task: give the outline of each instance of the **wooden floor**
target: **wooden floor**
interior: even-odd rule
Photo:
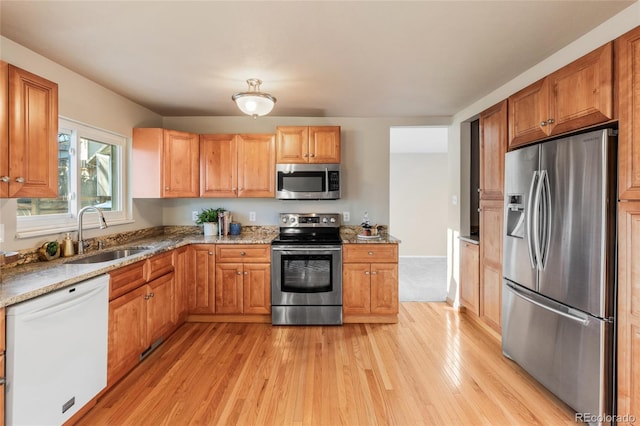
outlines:
[[[574,424],[572,411],[535,382],[515,364],[502,356],[499,341],[476,323],[443,303],[411,303],[401,303],[400,323],[391,325],[366,325],[356,324],[332,327],[275,326],[259,324],[186,323],[101,400],[79,423],[83,425],[271,425],[386,425],[473,425],[477,424],[534,425]]]

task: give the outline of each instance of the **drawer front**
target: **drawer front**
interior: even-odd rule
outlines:
[[[141,261],[118,269],[109,273],[110,277],[110,294],[109,299],[112,300],[146,283],[145,274],[145,267],[146,261]]]
[[[174,269],[173,255],[174,251],[170,251],[165,253],[154,256],[147,260],[145,275],[146,280],[150,281],[161,276],[173,271]]]
[[[216,245],[216,262],[223,263],[233,262],[248,263],[261,263],[270,262],[270,245],[266,244],[244,245],[237,245]]]
[[[343,247],[343,262],[347,263],[375,262],[398,263],[398,244],[345,244]]]

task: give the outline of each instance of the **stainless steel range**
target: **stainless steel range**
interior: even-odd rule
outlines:
[[[340,214],[322,214],[280,213],[280,234],[272,243],[272,325],[342,325],[342,243],[339,232],[340,226]]]

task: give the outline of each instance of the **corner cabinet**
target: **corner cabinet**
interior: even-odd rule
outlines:
[[[340,163],[341,159],[341,149],[340,126],[279,126],[276,130],[276,139],[277,143],[276,150],[276,164],[319,163]]]
[[[275,137],[271,134],[213,134],[200,136],[200,196],[205,197],[244,198],[270,198],[275,196]]]
[[[613,43],[608,43],[509,97],[509,149],[524,145],[546,137],[564,133],[613,119]]]
[[[0,197],[57,197],[58,191],[58,84],[9,64],[0,60]]]
[[[393,323],[397,322],[398,308],[398,244],[361,243],[343,244],[343,322],[348,323],[368,322]]]
[[[618,86],[619,114],[619,133],[618,144],[619,166],[619,199],[624,200],[640,200],[640,89],[640,30],[640,26],[615,40]]]
[[[132,155],[132,198],[190,198],[199,196],[199,145],[198,134],[158,128],[133,128]]]

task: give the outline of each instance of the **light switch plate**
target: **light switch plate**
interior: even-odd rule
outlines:
[[[255,222],[256,220],[256,212],[252,212],[254,211],[250,212],[249,213],[249,221],[251,222]]]
[[[343,222],[345,222],[345,223],[350,221],[350,212],[343,212]]]

